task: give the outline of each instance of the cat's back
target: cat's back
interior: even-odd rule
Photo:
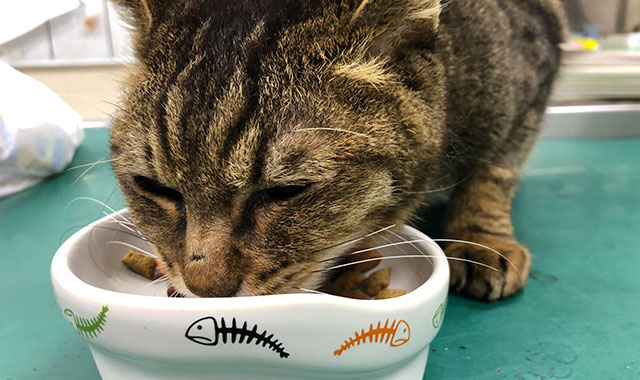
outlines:
[[[560,64],[561,50],[560,45],[566,35],[567,25],[563,9],[558,0],[453,0],[445,5],[440,15],[438,53],[446,69],[448,123],[454,131],[472,145],[474,141],[487,141],[483,136],[504,134],[508,132],[505,127],[521,123],[531,109],[544,106]]]

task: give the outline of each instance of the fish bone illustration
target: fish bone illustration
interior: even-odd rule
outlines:
[[[237,324],[236,318],[233,318],[231,326],[227,326],[224,318],[220,318],[220,325],[215,317],[204,317],[192,323],[186,331],[185,336],[190,340],[196,343],[209,346],[217,346],[220,342],[227,345],[227,341],[240,344],[243,343],[249,344],[254,340],[256,345],[262,344],[262,347],[267,347],[278,354],[282,358],[287,358],[290,354],[286,352],[282,342],[273,339],[274,334],[267,335],[266,329],[261,333],[258,332],[257,325],[253,325],[253,328],[249,329],[246,320],[240,328]]]
[[[345,351],[357,345],[367,343],[367,338],[369,343],[378,343],[385,344],[389,343],[390,347],[397,347],[406,343],[410,338],[410,328],[407,322],[403,320],[398,321],[394,320],[389,327],[389,319],[387,319],[382,327],[380,320],[375,328],[371,323],[368,330],[362,329],[360,332],[356,331],[354,336],[344,341],[340,348],[333,352],[334,356],[339,356]]]

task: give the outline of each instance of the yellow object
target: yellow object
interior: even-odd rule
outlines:
[[[584,38],[582,41],[582,50],[589,51],[593,51],[598,49],[599,45],[598,41],[592,38]]]

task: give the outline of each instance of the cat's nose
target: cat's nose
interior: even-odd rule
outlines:
[[[242,284],[243,278],[241,267],[238,262],[227,257],[223,260],[212,260],[212,258],[200,252],[194,252],[190,257],[183,270],[183,279],[185,284],[190,291],[196,295],[202,297],[234,297],[238,292]]]
[[[185,281],[186,286],[191,292],[200,297],[231,297],[235,296],[238,292],[241,286],[242,281],[241,280],[237,281],[229,281],[225,284],[221,286],[219,285],[213,286],[207,283],[197,284],[191,281]]]

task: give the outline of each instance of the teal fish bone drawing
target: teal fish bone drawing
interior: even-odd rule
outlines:
[[[77,331],[82,335],[88,338],[95,338],[98,334],[102,332],[106,323],[106,314],[109,310],[108,306],[103,306],[101,311],[99,312],[97,316],[90,319],[87,319],[76,315],[72,310],[68,309],[64,309],[64,314],[72,318]]]
[[[290,354],[286,352],[282,342],[273,339],[274,334],[267,335],[266,329],[262,333],[258,333],[258,329],[256,324],[250,330],[246,321],[240,328],[236,322],[236,318],[233,318],[231,326],[227,326],[224,318],[219,318],[220,325],[215,317],[205,317],[195,321],[190,325],[185,334],[186,338],[196,343],[209,346],[217,346],[220,342],[224,344],[231,343],[244,343],[248,344],[254,341],[256,345],[262,344],[262,347],[267,347],[278,354],[282,359],[287,358]]]
[[[367,338],[370,344],[372,342],[384,344],[389,343],[389,347],[397,347],[402,345],[409,341],[410,337],[410,328],[407,322],[403,320],[398,321],[394,320],[389,327],[389,319],[387,319],[382,327],[379,320],[375,329],[372,323],[366,332],[364,328],[360,332],[356,331],[354,336],[344,341],[341,347],[333,352],[334,356],[339,356],[345,351],[357,345],[367,343]]]

